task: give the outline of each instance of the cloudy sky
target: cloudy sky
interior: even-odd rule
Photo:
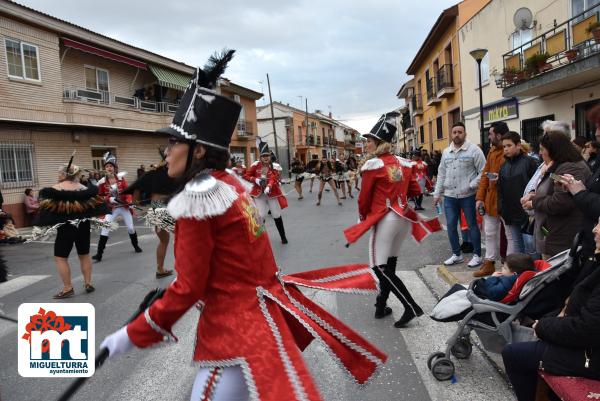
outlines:
[[[156,2],[144,0],[105,0],[98,2],[83,0],[17,0],[22,4],[138,47],[143,48],[194,66],[203,65],[210,54],[225,46],[238,51],[225,76],[237,83],[266,94],[257,105],[268,103],[266,72],[270,76],[273,99],[298,107],[307,97],[309,110],[321,109],[362,132],[368,131],[380,115],[401,105],[395,94],[407,78],[405,71],[441,11],[459,0],[322,0],[230,0],[208,1],[176,0]]]

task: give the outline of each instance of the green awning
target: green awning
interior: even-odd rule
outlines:
[[[157,66],[153,65],[149,65],[150,70],[157,79],[160,86],[166,87],[182,91],[184,92],[188,85],[192,75],[187,75]]]

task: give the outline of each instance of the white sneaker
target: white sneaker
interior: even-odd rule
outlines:
[[[444,261],[444,265],[449,266],[459,263],[461,263],[465,260],[464,259],[462,256],[453,254],[451,257]]]
[[[468,267],[472,268],[481,265],[481,264],[483,260],[480,256],[476,255],[473,255],[472,259],[468,262]]]

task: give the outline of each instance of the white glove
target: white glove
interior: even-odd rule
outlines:
[[[260,178],[256,178],[255,181],[256,185],[261,186],[261,180]]]
[[[113,204],[117,204],[116,198],[114,197],[110,197],[109,200],[110,203]]]
[[[127,331],[127,326],[125,326],[120,329],[114,333],[106,337],[101,344],[99,348],[107,348],[109,351],[109,358],[112,358],[122,354],[124,354],[134,348],[134,344],[130,340]]]
[[[270,187],[266,187],[264,190],[265,195],[269,195],[270,191],[271,191]]]

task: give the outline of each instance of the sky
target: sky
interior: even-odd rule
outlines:
[[[268,104],[267,73],[270,79],[273,99],[303,109],[307,98],[309,111],[321,110],[362,133],[368,132],[380,115],[402,105],[396,94],[403,83],[409,79],[405,72],[440,13],[459,0],[250,0],[227,0],[209,1],[175,0],[168,1],[112,0],[95,1],[83,0],[18,0],[19,3],[118,40],[194,66],[203,66],[211,54],[226,47],[236,49],[236,55],[224,76],[238,84],[264,93],[264,97],[256,102],[258,106]]]

